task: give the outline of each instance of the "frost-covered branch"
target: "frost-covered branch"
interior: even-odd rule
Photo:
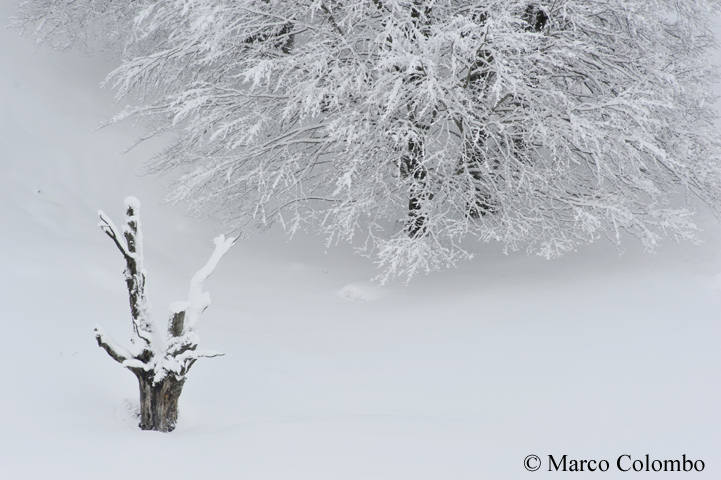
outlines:
[[[174,302],[169,306],[170,314],[168,324],[168,335],[166,353],[156,369],[156,382],[169,372],[179,377],[184,375],[199,357],[219,357],[222,353],[209,350],[197,351],[198,339],[195,329],[199,317],[210,304],[210,297],[208,293],[202,291],[204,281],[212,274],[221,258],[226,254],[236,241],[236,237],[225,238],[223,234],[214,239],[215,248],[209,259],[203,267],[195,273],[191,280],[187,301]]]

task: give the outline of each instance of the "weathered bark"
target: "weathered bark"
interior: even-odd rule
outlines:
[[[178,380],[172,375],[165,376],[160,382],[154,383],[154,371],[147,372],[134,370],[139,383],[140,397],[140,418],[139,427],[144,430],[151,430],[163,432],[172,432],[176,426],[178,414],[178,402],[186,378]]]
[[[184,324],[186,313],[185,309],[182,311],[173,313],[170,318],[168,324],[168,338],[179,337],[182,335],[184,328]]]

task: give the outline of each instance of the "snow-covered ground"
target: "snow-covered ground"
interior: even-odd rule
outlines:
[[[137,402],[136,379],[98,348],[91,329],[98,322],[121,343],[129,338],[130,322],[120,254],[97,226],[99,208],[121,223],[123,197],[133,194],[141,199],[150,295],[156,318],[164,320],[169,302],[184,299],[190,277],[206,261],[220,224],[213,219],[200,223],[186,216],[182,208],[162,204],[163,188],[171,179],[140,175],[142,162],[162,145],[158,141],[121,156],[140,132],[127,124],[95,132],[95,126],[112,113],[112,92],[97,89],[110,65],[77,55],[36,53],[28,39],[0,29],[0,398],[0,479],[363,479],[513,479],[563,475],[548,471],[547,456],[610,461],[605,478],[721,478],[721,225],[709,215],[699,217],[704,243],[699,245],[667,243],[656,256],[647,255],[630,239],[624,257],[603,241],[551,262],[519,253],[503,255],[498,245],[479,245],[477,259],[458,268],[377,289],[369,281],[377,272],[345,244],[326,250],[322,239],[300,234],[290,241],[276,230],[238,242],[205,285],[214,301],[199,325],[201,348],[220,349],[226,356],[200,360],[191,371],[181,399],[178,429],[170,434],[139,431],[129,413]],[[702,459],[706,464],[703,473],[619,473],[615,460],[625,453],[636,459]],[[524,470],[524,457],[536,453],[544,464],[535,474]],[[8,6],[3,3],[0,24],[5,24]]]

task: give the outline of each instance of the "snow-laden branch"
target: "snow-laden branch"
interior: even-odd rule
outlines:
[[[230,237],[226,239],[223,235],[219,235],[214,240],[215,249],[206,264],[192,277],[188,294],[188,305],[186,319],[186,329],[194,329],[200,315],[210,305],[210,297],[208,293],[202,291],[203,284],[208,277],[212,274],[221,258],[225,255],[235,242],[238,237]]]
[[[169,314],[167,340],[164,352],[156,361],[154,368],[154,381],[159,382],[169,374],[173,375],[177,378],[183,378],[192,365],[201,357],[212,358],[223,354],[213,350],[205,350],[197,351],[198,339],[195,329],[199,317],[210,304],[210,298],[208,293],[202,291],[204,281],[212,274],[221,259],[235,243],[237,237],[230,237],[226,239],[223,234],[214,239],[215,248],[209,259],[203,267],[195,273],[191,280],[187,301],[181,301],[173,302],[169,307]]]
[[[104,330],[99,324],[94,327],[95,336],[99,346],[103,348],[112,358],[121,364],[127,360],[133,358],[133,355],[126,349],[115,342]]]

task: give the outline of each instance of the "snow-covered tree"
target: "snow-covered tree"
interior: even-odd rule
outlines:
[[[138,378],[140,394],[140,429],[168,432],[175,428],[178,411],[178,401],[189,369],[200,357],[214,357],[222,354],[209,350],[197,350],[198,338],[195,329],[199,316],[210,304],[209,294],[202,291],[203,283],[213,271],[219,261],[235,242],[235,238],[225,238],[222,234],[214,239],[215,249],[207,263],[192,277],[187,301],[171,303],[166,338],[162,334],[151,317],[145,289],[146,283],[146,272],[143,266],[143,240],[139,215],[140,202],[132,196],[125,199],[126,223],[119,230],[103,212],[99,212],[101,229],[111,238],[124,257],[126,264],[124,274],[129,296],[132,321],[131,348],[127,349],[116,343],[98,324],[95,328],[96,341],[111,357],[133,373]]]
[[[32,0],[23,4],[17,22],[56,48],[76,46],[116,53],[123,62],[106,79],[130,105],[110,123],[130,117],[146,121],[147,136],[176,131],[176,141],[152,163],[154,171],[181,171],[172,200],[187,201],[200,212],[224,212],[230,229],[281,222],[289,232],[308,224],[327,234],[330,242],[364,235],[363,250],[373,255],[389,277],[442,267],[470,255],[460,244],[468,236],[553,257],[605,235],[617,244],[623,231],[633,234],[651,251],[663,237],[693,238],[693,217],[698,200],[718,210],[721,195],[721,147],[712,88],[717,76],[712,25],[721,5],[717,0]]]

